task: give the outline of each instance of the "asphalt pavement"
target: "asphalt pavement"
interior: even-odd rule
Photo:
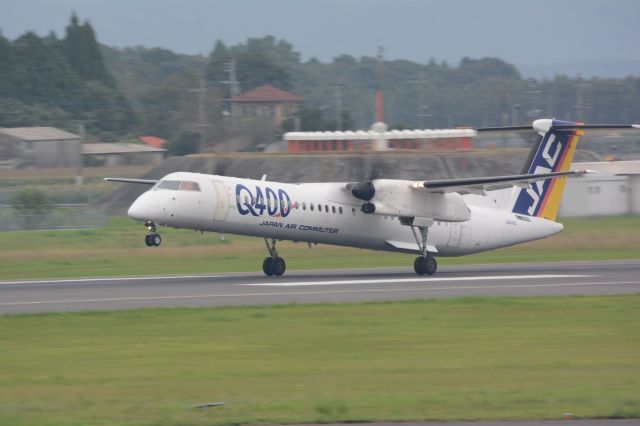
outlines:
[[[0,281],[0,314],[101,310],[158,307],[179,307],[297,303],[344,302],[375,300],[395,300],[419,298],[446,298],[464,296],[522,296],[631,294],[640,292],[640,261],[569,262],[526,264],[473,265],[441,267],[435,276],[421,277],[414,274],[411,268],[391,268],[288,271],[281,277],[267,277],[258,272],[200,275],[165,276],[148,276]]]

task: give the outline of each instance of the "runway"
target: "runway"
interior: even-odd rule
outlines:
[[[366,301],[371,300],[395,300],[419,298],[446,298],[464,296],[520,296],[629,294],[640,292],[640,260],[596,262],[570,262],[539,264],[474,265],[441,267],[434,277],[420,277],[414,274],[411,268],[395,268],[289,271],[282,278],[266,277],[261,273],[243,273],[173,276],[158,276],[0,281],[0,314],[52,312],[159,307],[178,307]]]

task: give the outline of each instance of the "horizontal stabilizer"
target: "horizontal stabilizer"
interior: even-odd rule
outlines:
[[[157,180],[138,179],[132,178],[110,178],[108,177],[103,179],[105,181],[114,182],[131,183],[149,185],[154,185],[159,181]]]

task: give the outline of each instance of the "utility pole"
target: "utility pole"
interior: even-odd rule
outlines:
[[[384,75],[384,46],[378,46],[377,55],[376,54],[377,62],[377,80],[376,101],[376,122],[383,122],[384,118],[383,109],[383,95],[382,91]]]
[[[78,133],[80,137],[78,144],[77,152],[76,157],[76,176],[75,181],[76,185],[83,185],[83,154],[82,156],[84,142],[86,137],[86,132],[84,123],[80,122],[78,124]]]
[[[582,89],[589,84],[587,82],[583,82],[581,78],[578,75],[578,81],[576,84],[576,103],[574,107],[576,111],[575,116],[577,122],[582,122],[584,118],[583,110],[587,109],[590,107],[583,104],[583,94]]]
[[[339,83],[333,85],[335,90],[334,94],[335,98],[336,122],[336,130],[341,131],[343,130],[342,112],[343,108],[342,95],[342,88],[346,85]]]
[[[206,127],[210,127],[212,125],[206,123],[206,103],[207,87],[204,78],[200,78],[200,84],[198,88],[189,89],[190,92],[197,93],[198,122],[196,125],[201,136],[202,142],[204,145],[207,142]]]
[[[240,84],[237,80],[237,75],[236,60],[232,59],[225,64],[225,69],[229,74],[229,80],[222,83],[229,84],[230,92],[230,97],[238,96],[241,92]]]
[[[424,79],[419,79],[417,80],[408,80],[409,84],[417,86],[418,92],[418,110],[417,115],[418,119],[418,123],[420,130],[425,128],[424,118],[427,117],[426,111],[425,98],[425,86],[428,80]]]
[[[225,63],[225,71],[227,71],[229,76],[227,81],[221,81],[221,83],[229,85],[229,97],[231,98],[236,96],[241,93],[241,88],[240,84],[237,79],[237,63],[234,57],[229,62]],[[230,104],[230,126],[233,132],[235,129],[237,112],[234,104]]]

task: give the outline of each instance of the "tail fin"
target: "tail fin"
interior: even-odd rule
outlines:
[[[584,132],[580,130],[555,128],[555,126],[576,126],[577,123],[546,119],[534,121],[533,126],[542,137],[532,149],[523,170],[522,174],[533,174],[568,171],[571,165],[579,138]],[[556,220],[567,177],[559,177],[532,183],[529,188],[523,188],[518,191],[512,212],[525,215],[541,217],[551,220]]]

